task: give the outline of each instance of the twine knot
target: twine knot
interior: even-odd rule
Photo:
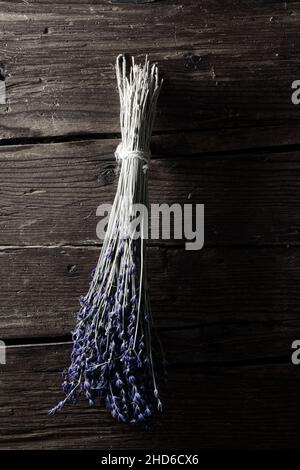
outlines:
[[[149,162],[151,157],[151,153],[146,151],[138,150],[129,150],[123,147],[122,142],[118,145],[118,146],[115,152],[115,157],[118,162],[122,160],[128,159],[132,159],[136,158],[144,162],[143,168],[144,172],[148,170],[149,166]]]

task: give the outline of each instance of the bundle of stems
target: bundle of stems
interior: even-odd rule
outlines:
[[[145,262],[146,254],[144,233],[146,212],[141,211],[138,224],[133,224],[135,204],[148,209],[148,169],[150,157],[150,143],[157,101],[162,83],[156,65],[150,66],[147,56],[144,65],[137,65],[132,57],[129,65],[123,55],[117,57],[116,70],[120,101],[121,142],[116,151],[116,158],[120,166],[118,185],[99,259],[87,294],[80,299],[81,305],[75,329],[72,334],[73,344],[70,367],[64,373],[63,389],[67,397],[48,413],[53,414],[67,403],[76,403],[79,395],[83,394],[92,406],[100,398],[114,417],[120,421],[134,423],[147,420],[157,408],[160,412],[162,408],[155,375],[151,336],[152,320],[147,285]]]

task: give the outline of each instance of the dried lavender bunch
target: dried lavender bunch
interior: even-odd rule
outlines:
[[[116,157],[120,164],[119,181],[104,240],[97,266],[94,272],[88,293],[80,299],[81,305],[75,329],[73,333],[73,350],[71,356],[71,365],[64,373],[63,389],[66,395],[65,399],[48,413],[53,414],[67,403],[76,403],[79,395],[84,394],[91,406],[99,396],[111,414],[120,421],[133,423],[146,421],[156,409],[163,410],[155,377],[152,351],[151,332],[152,322],[145,267],[146,250],[143,233],[146,214],[141,214],[139,227],[132,227],[133,204],[141,204],[148,208],[148,177],[147,173],[150,157],[150,143],[157,101],[162,82],[159,78],[156,65],[150,66],[147,57],[144,66],[136,65],[132,57],[129,73],[126,73],[127,64],[124,56],[118,56],[116,64],[116,69],[120,100],[120,116],[122,141],[116,151]]]

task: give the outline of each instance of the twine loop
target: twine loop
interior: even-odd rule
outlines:
[[[143,169],[145,171],[147,171],[149,167],[150,157],[151,159],[151,153],[146,151],[138,150],[129,150],[123,147],[122,142],[118,145],[118,146],[115,152],[115,157],[118,162],[127,159],[132,159],[136,158],[144,162]]]

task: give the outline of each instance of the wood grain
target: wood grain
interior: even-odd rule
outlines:
[[[174,144],[173,139],[169,136],[170,151],[174,150],[172,159],[163,151],[167,144],[167,137],[155,139],[153,147],[154,158],[149,172],[150,200],[154,203],[205,204],[205,246],[220,244],[251,244],[255,245],[278,244],[299,244],[300,214],[298,201],[300,192],[299,151],[275,153],[235,153],[222,156],[202,156],[198,154],[196,142],[190,139],[184,154],[182,146]],[[96,233],[96,227],[100,219],[96,214],[97,205],[113,202],[117,179],[116,165],[113,154],[118,141],[112,139],[93,141],[5,147],[0,148],[0,245],[82,245],[99,243]],[[153,217],[154,227],[160,222]]]
[[[116,55],[123,52],[141,57],[147,52],[152,60],[157,61],[165,79],[165,84],[159,107],[156,128],[162,130],[195,129],[250,128],[274,125],[286,127],[299,119],[299,110],[291,102],[291,84],[298,77],[299,67],[299,3],[288,4],[280,0],[240,2],[238,8],[233,0],[221,5],[219,1],[168,0],[148,3],[119,3],[108,0],[86,1],[54,1],[38,0],[34,2],[16,1],[1,1],[0,36],[1,59],[6,69],[7,103],[1,107],[2,118],[0,126],[1,138],[35,137],[93,133],[111,133],[119,130],[118,113],[118,99],[113,68]]]
[[[67,365],[71,345],[58,344],[50,346],[33,346],[9,348],[7,352],[7,364],[1,367],[0,413],[1,417],[0,444],[1,449],[122,449],[198,449],[221,449],[252,448],[256,449],[295,448],[300,444],[299,432],[300,414],[297,406],[300,375],[297,367],[287,363],[237,367],[175,367],[171,369],[168,383],[163,386],[164,414],[157,417],[154,427],[148,430],[131,426],[117,424],[101,406],[90,408],[83,400],[75,407],[71,407],[54,417],[47,417],[47,410],[63,396],[60,387],[60,370]],[[187,349],[186,358],[188,362],[191,356]]]
[[[149,251],[149,274],[150,292],[156,325],[161,328],[201,327],[206,341],[215,334],[217,343],[224,336],[222,332],[227,331],[226,339],[233,344],[239,326],[242,337],[249,337],[250,343],[279,329],[281,337],[285,338],[278,354],[290,346],[291,341],[299,328],[299,249],[230,248],[222,247],[202,250],[196,254],[182,249],[166,249],[151,247]],[[87,291],[91,271],[94,267],[98,256],[98,248],[62,248],[7,249],[0,252],[1,266],[1,293],[0,322],[1,338],[48,337],[66,335],[73,328],[79,295]],[[232,355],[237,358],[239,351],[232,350]],[[269,340],[266,355],[272,350]],[[257,339],[252,338],[256,327]]]

